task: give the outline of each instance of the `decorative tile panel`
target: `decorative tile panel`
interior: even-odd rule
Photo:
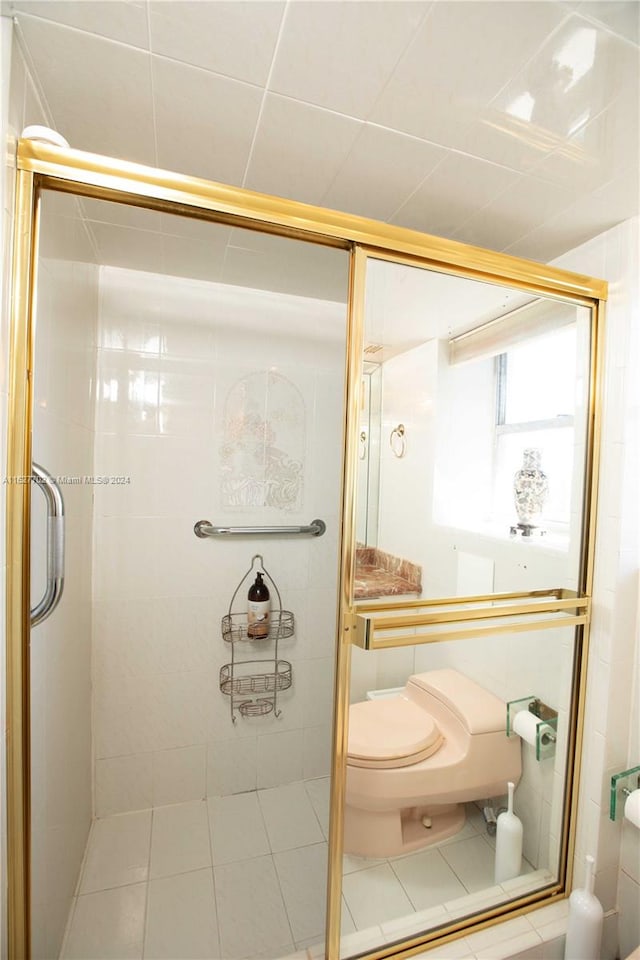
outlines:
[[[223,442],[220,449],[221,469],[221,499],[223,507],[230,509],[248,509],[270,507],[287,513],[302,510],[305,442],[305,404],[298,388],[284,376],[270,370],[252,373],[238,380],[228,393],[225,403]]]

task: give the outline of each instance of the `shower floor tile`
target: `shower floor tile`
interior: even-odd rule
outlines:
[[[193,958],[211,958],[220,957],[217,919],[212,868],[154,880],[149,883],[144,952],[144,957],[156,960],[189,960]]]
[[[289,957],[298,950],[314,957],[323,940],[329,798],[329,780],[325,778],[229,796],[158,807],[150,810],[112,816],[94,821],[61,955],[62,960],[255,960]],[[394,938],[394,932],[428,920],[435,908],[453,919],[477,890],[493,887],[494,848],[485,834],[483,818],[472,808],[462,833],[430,849],[399,857],[380,860],[344,856],[342,933],[347,954],[366,941],[369,947]],[[505,886],[521,884],[528,880],[521,876]],[[523,860],[523,874],[533,868]]]
[[[117,815],[101,820],[94,821],[89,837],[85,862],[79,892],[85,894],[114,887],[147,881],[148,877],[151,823],[151,810]]]

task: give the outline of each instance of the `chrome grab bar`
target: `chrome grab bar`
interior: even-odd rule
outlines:
[[[233,536],[321,536],[325,533],[326,525],[321,519],[314,519],[310,525],[300,526],[250,526],[242,527],[215,525],[205,520],[198,521],[194,526],[194,532],[198,538]]]
[[[64,519],[64,503],[62,493],[52,476],[43,468],[34,462],[32,466],[33,477],[42,491],[47,502],[47,582],[44,595],[37,605],[31,609],[31,626],[33,627],[45,620],[53,611],[61,599],[64,586],[64,562],[65,542]]]

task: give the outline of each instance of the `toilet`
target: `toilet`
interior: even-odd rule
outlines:
[[[506,736],[506,703],[464,675],[450,668],[412,675],[398,695],[351,704],[349,720],[344,841],[344,853],[365,857],[382,858],[411,852],[453,836],[464,827],[466,802],[507,794],[507,782],[518,783],[521,775],[521,738]]]

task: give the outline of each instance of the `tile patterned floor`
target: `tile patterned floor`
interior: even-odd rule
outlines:
[[[139,960],[143,958],[240,960],[284,957],[297,951],[314,955],[323,938],[329,795],[328,778],[230,796],[179,804],[105,818],[94,822],[62,953],[62,960]],[[438,922],[451,915],[451,904],[465,904],[469,896],[493,886],[493,847],[479,811],[472,807],[464,829],[456,837],[428,850],[389,860],[344,859],[343,920],[346,954],[354,952],[363,937],[382,936],[382,942],[404,935],[406,925]]]

